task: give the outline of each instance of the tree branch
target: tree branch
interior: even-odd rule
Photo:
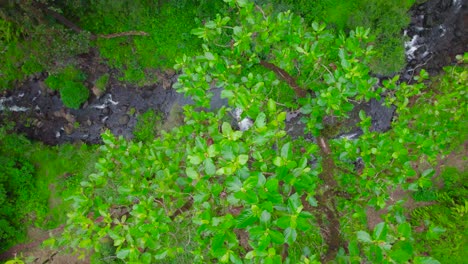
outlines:
[[[126,36],[149,36],[149,34],[143,31],[128,31],[126,32],[116,33],[104,35],[102,34],[98,35],[98,37],[103,38],[109,39],[112,38]]]
[[[265,61],[260,61],[260,64],[264,67],[272,71],[280,78],[287,82],[289,86],[293,88],[295,92],[298,97],[305,97],[307,93],[306,94],[306,90],[299,86],[294,78],[288,73],[284,70],[273,64]]]
[[[175,211],[173,215],[170,216],[170,219],[173,220],[179,215],[187,211],[192,208],[193,203],[193,199],[191,196],[188,201],[180,208]]]

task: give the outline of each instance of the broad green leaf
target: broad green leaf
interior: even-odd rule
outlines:
[[[250,209],[244,209],[241,214],[236,217],[236,227],[242,229],[247,227],[251,225],[257,221],[257,218],[255,217]]]
[[[210,158],[209,158],[204,161],[205,173],[210,176],[214,175],[216,172],[216,168],[214,164],[212,159]]]
[[[247,162],[249,158],[248,155],[242,154],[237,157],[239,158],[237,158],[240,165],[245,165]]]
[[[240,138],[241,138],[243,133],[241,132],[243,131],[236,131],[232,133],[231,133],[229,137],[231,140],[236,141]]]
[[[288,228],[289,226],[290,228],[291,218],[290,216],[284,216],[280,217],[276,222],[276,225],[281,228],[284,229]]]
[[[373,236],[375,240],[387,241],[386,240],[388,230],[388,228],[385,222],[380,222],[382,223],[377,224],[374,229]]]
[[[262,128],[266,126],[266,116],[262,111],[257,117],[255,121],[255,126],[258,128]]]
[[[297,193],[295,193],[289,197],[288,200],[288,207],[291,213],[296,214],[301,212],[303,208],[302,204],[299,197]]]
[[[273,193],[277,192],[278,188],[278,184],[279,184],[278,180],[275,178],[268,178],[266,183],[265,184],[265,189],[267,189],[267,191]]]
[[[372,238],[371,237],[367,232],[363,231],[358,231],[357,233],[357,237],[359,241],[366,243],[370,243],[372,242]]]
[[[218,233],[214,235],[214,236],[211,243],[211,249],[213,252],[214,256],[219,257],[226,253],[226,249],[224,247],[225,238],[225,234],[223,233]]]
[[[290,245],[291,245],[296,241],[297,237],[297,233],[296,229],[294,229],[290,227],[289,227],[284,230],[284,238],[285,236],[284,242],[289,244]]]
[[[243,185],[244,189],[249,190],[253,189],[258,183],[258,176],[250,176],[250,177],[246,179],[243,183]]]
[[[279,167],[283,165],[283,159],[280,157],[278,156],[274,158],[273,163],[275,166]]]
[[[229,137],[232,133],[232,128],[230,124],[226,122],[223,122],[222,127],[222,133],[225,137]]]
[[[276,102],[274,100],[270,99],[268,101],[268,106],[267,104],[268,110],[271,113],[276,113]]]
[[[411,236],[411,225],[409,223],[405,222],[405,223],[400,224],[397,229],[398,229],[399,235],[406,238],[410,238]]]
[[[116,253],[116,257],[123,260],[127,258],[127,257],[130,253],[130,249],[126,248],[125,248],[118,250]]]
[[[205,57],[206,59],[211,61],[215,60],[215,59],[214,55],[210,52],[205,52]]]
[[[226,182],[227,190],[231,192],[238,192],[242,189],[243,185],[241,180],[237,177],[229,177]]]
[[[271,214],[268,211],[264,210],[263,212],[262,210],[262,213],[260,217],[260,222],[264,223],[268,223],[269,222],[271,218]]]
[[[236,0],[237,4],[241,7],[245,7],[249,2],[249,0]]]
[[[195,180],[199,178],[199,175],[197,171],[192,167],[187,167],[186,169],[186,173],[187,177],[191,178],[191,179]]]
[[[202,160],[198,155],[188,155],[189,162],[193,165],[197,165],[201,164]]]
[[[281,157],[285,159],[289,159],[290,147],[290,143],[288,142],[289,143],[284,144],[281,149]]]
[[[234,97],[234,93],[230,90],[226,90],[224,88],[221,92],[221,96],[219,97],[224,98],[225,98],[229,99]]]
[[[281,232],[274,230],[269,229],[269,234],[271,237],[272,242],[279,245],[279,244],[283,244],[285,240],[284,236]]]

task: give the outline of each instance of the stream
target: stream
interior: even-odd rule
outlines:
[[[176,93],[171,87],[178,80],[175,72],[169,71],[158,75],[159,82],[153,85],[136,88],[127,86],[116,81],[111,75],[110,84],[105,94],[92,93],[89,99],[81,108],[77,110],[64,107],[57,92],[47,88],[43,82],[45,76],[39,76],[26,82],[18,89],[6,91],[0,95],[0,118],[4,120],[14,120],[16,131],[24,134],[31,139],[38,140],[50,145],[61,144],[67,142],[82,142],[94,144],[101,143],[101,133],[108,129],[115,135],[127,138],[132,138],[132,132],[137,120],[137,115],[151,109],[161,112],[167,117],[174,105],[183,105],[190,102],[181,95]],[[453,63],[455,55],[468,52],[468,3],[461,0],[430,0],[423,4],[412,8],[410,12],[412,19],[408,28],[403,31],[408,40],[405,44],[407,61],[407,65],[400,75],[408,82],[422,67],[432,75],[439,73],[442,67]],[[358,122],[359,118],[357,114],[362,108],[372,117],[373,130],[384,131],[390,129],[394,109],[384,107],[376,100],[357,106],[351,115],[352,122]],[[287,130],[292,135],[303,135],[303,127],[298,123],[299,117],[296,112],[289,112],[287,120]],[[214,96],[212,108],[219,107],[227,103],[218,96]],[[108,71],[107,67],[94,61],[88,67],[96,67],[102,73]],[[360,135],[358,129],[341,136],[352,138]],[[88,82],[88,86],[92,87],[92,82]]]

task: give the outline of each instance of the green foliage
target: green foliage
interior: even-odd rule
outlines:
[[[467,220],[468,206],[467,194],[468,188],[466,181],[468,176],[467,172],[460,172],[453,168],[446,168],[441,176],[444,178],[445,185],[439,192],[437,199],[437,203],[432,205],[418,208],[412,211],[411,216],[411,221],[414,226],[418,226],[422,230],[416,235],[417,245],[419,245],[419,250],[436,258],[443,263],[451,262],[460,263],[464,261],[468,256],[466,249],[468,244]]]
[[[149,110],[144,113],[138,116],[137,121],[133,133],[136,141],[149,142],[153,140],[157,134],[161,127],[161,121],[162,119],[161,114],[153,110]]]
[[[96,43],[102,57],[106,59],[109,65],[122,71],[120,80],[141,85],[150,84],[156,81],[155,69],[172,67],[176,57],[186,54],[192,55],[199,49],[200,41],[189,33],[191,29],[201,24],[202,20],[211,16],[220,11],[223,5],[222,1],[199,1],[195,0],[179,1],[164,1],[161,5],[153,1],[138,0],[129,4],[125,2],[105,0],[107,1],[89,1],[75,7],[67,6],[71,15],[78,14],[80,18],[80,25],[85,29],[97,34],[109,34],[134,31],[141,31],[147,33],[147,36],[135,36],[107,38],[98,38]]]
[[[433,188],[418,188],[418,189],[413,195],[414,200],[419,202],[420,201],[426,202],[435,201],[437,198],[437,191]]]
[[[45,71],[55,72],[64,67],[61,63],[65,61],[70,61],[75,55],[87,52],[89,48],[89,35],[85,32],[79,34],[73,33],[57,25],[38,25],[34,26],[34,30],[28,30],[22,29],[22,23],[19,27],[15,24],[15,29],[2,29],[6,31],[10,30],[10,36],[0,39],[0,47],[2,51],[0,57],[3,63],[0,66],[0,90],[11,89],[16,81],[23,81],[31,75]]]
[[[30,143],[24,137],[7,134],[7,127],[0,127],[0,251],[4,250],[15,243],[19,242],[25,238],[26,230],[27,225],[30,223],[30,219],[38,208],[42,207],[44,200],[38,200],[35,192],[37,191],[36,186],[35,169],[31,162],[30,162],[21,155],[27,150],[26,146]]]
[[[39,199],[47,202],[36,214],[35,219],[35,225],[39,227],[49,229],[57,227],[65,222],[67,212],[69,211],[71,202],[64,199],[79,189],[79,184],[83,176],[93,172],[93,165],[99,157],[96,146],[63,144],[63,145],[51,147],[39,143],[35,143],[28,146],[26,153],[23,157],[35,165],[36,169],[37,185],[36,195],[40,198]]]
[[[68,66],[57,73],[49,75],[45,82],[51,89],[60,91],[61,98],[65,106],[72,108],[78,109],[84,101],[85,102],[88,98],[89,94],[89,90],[84,86],[83,82],[87,77],[79,70],[72,66]]]
[[[62,201],[67,197],[76,191],[83,174],[89,174],[92,170],[92,166],[97,156],[95,147],[66,145],[55,147],[46,146],[42,144],[30,142],[22,136],[7,133],[9,126],[1,126],[0,132],[0,250],[4,250],[18,242],[22,242],[26,237],[26,230],[31,225],[41,228],[56,228],[61,224],[65,222],[66,214],[70,209],[70,202]]]
[[[101,91],[105,91],[109,80],[110,75],[106,73],[106,74],[101,75],[95,82],[95,86]]]
[[[338,0],[304,1],[276,0],[273,7],[285,10],[290,9],[304,17],[306,23],[311,23],[314,21],[323,21],[339,30],[349,31],[357,27],[370,28],[372,33],[375,37],[375,55],[369,64],[373,72],[386,75],[390,75],[401,70],[405,64],[404,41],[401,31],[409,24],[410,20],[408,12],[410,7],[414,4],[415,0],[391,0],[393,1],[379,0],[370,1],[364,0],[358,0],[344,1]]]
[[[317,263],[335,258],[352,263],[372,262],[391,263],[438,263],[414,246],[413,228],[402,212],[402,201],[387,207],[388,194],[396,188],[411,189],[428,188],[433,170],[418,172],[411,165],[424,160],[434,162],[436,158],[451,151],[466,138],[466,85],[458,80],[467,73],[463,66],[452,68],[446,80],[451,89],[442,85],[438,92],[426,89],[423,82],[428,76],[423,70],[416,84],[397,83],[398,76],[377,87],[377,80],[369,76],[368,64],[372,54],[368,30],[357,28],[349,33],[336,35],[323,24],[304,25],[301,18],[289,12],[273,13],[246,0],[226,0],[232,11],[229,17],[220,15],[191,32],[204,42],[201,53],[194,57],[182,56],[175,67],[180,73],[176,89],[192,97],[196,105],[184,107],[185,123],[147,143],[127,141],[108,132],[103,134],[102,157],[96,163],[96,171],[80,182],[81,189],[68,198],[73,203],[62,238],[48,240],[51,245],[69,247],[82,254],[93,252],[104,259],[117,259],[124,262],[151,263],[173,259],[190,254],[193,262],[276,263],[295,261],[305,263]],[[386,103],[396,105],[398,115],[391,131],[382,134],[371,130],[371,119],[363,112],[359,113],[364,134],[357,140],[327,137],[323,132],[325,119],[346,120],[355,103],[379,98],[382,92],[387,92]],[[286,106],[294,104],[303,112],[308,131],[316,137],[315,142],[292,138],[285,132]],[[221,96],[228,99],[229,105],[215,112],[195,111],[196,107],[209,107],[213,82],[224,89]],[[241,108],[244,116],[253,120],[253,126],[246,131],[236,130],[226,120],[233,108]],[[378,209],[388,209],[390,213],[371,232],[366,228],[365,209],[369,206]],[[272,91],[279,85],[294,91],[297,97],[278,98]],[[180,237],[181,230],[195,230],[188,242]],[[332,247],[344,246],[342,241],[348,241],[349,254]],[[354,161],[361,159],[364,167],[356,171]],[[300,245],[303,237],[311,237],[310,244]],[[341,229],[344,221],[350,221],[346,229]],[[257,70],[260,65],[269,71]],[[462,108],[451,111],[454,105]]]

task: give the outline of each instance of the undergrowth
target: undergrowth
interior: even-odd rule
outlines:
[[[95,146],[66,144],[59,146],[47,146],[41,143],[31,142],[21,135],[8,133],[9,125],[0,126],[0,252],[15,244],[27,240],[26,232],[29,226],[33,226],[44,229],[54,229],[65,222],[67,212],[71,209],[70,202],[63,199],[77,190],[84,175],[91,173],[98,156]]]
[[[379,74],[388,75],[400,71],[405,65],[405,60],[404,39],[402,35],[402,30],[410,23],[409,9],[416,2],[413,0],[393,0],[389,1],[383,0],[376,0],[372,1],[360,0],[343,1],[339,0],[327,0],[313,1],[301,0],[297,1],[289,0],[275,0],[273,5],[278,11],[282,11],[290,9],[299,14],[303,17],[306,23],[310,24],[314,21],[321,21],[325,22],[338,30],[350,31],[358,27],[370,28],[375,38],[375,46],[374,50],[376,53],[370,64],[372,71]],[[271,1],[258,0],[258,4],[266,4]]]
[[[25,21],[18,21],[16,24],[1,17],[6,10],[0,10],[0,62],[0,91],[14,88],[17,83],[23,81],[37,73],[45,71],[56,71],[64,67],[63,63],[72,60],[76,55],[88,52],[89,48],[89,35],[85,32],[78,34],[74,33],[60,25],[54,24],[45,24],[37,25],[32,28],[27,26]]]
[[[2,126],[0,129],[0,251],[4,250],[17,242],[24,240],[26,236],[26,226],[31,223],[31,212],[45,210],[47,198],[37,191],[35,172],[33,164],[21,156],[26,149],[28,142],[26,139],[20,136],[6,134],[6,129]]]
[[[435,193],[435,204],[418,208],[412,211],[411,216],[411,223],[419,232],[415,233],[416,245],[420,251],[425,253],[437,259],[442,263],[464,263],[468,257],[468,172],[462,172],[450,167],[444,170],[441,175],[444,182],[444,187]]]
[[[195,54],[199,49],[201,42],[190,33],[191,29],[201,25],[204,19],[212,17],[224,7],[223,1],[198,1],[194,0],[184,1],[171,1],[160,4],[151,1],[137,0],[129,4],[122,1],[95,1],[91,8],[84,5],[74,10],[80,18],[80,26],[96,34],[110,34],[133,31],[146,32],[147,36],[132,36],[108,38],[98,38],[96,44],[102,57],[106,59],[109,65],[121,71],[119,80],[140,85],[157,82],[156,69],[171,68],[176,58],[184,54],[191,55]]]
[[[133,132],[136,141],[149,142],[153,140],[156,136],[158,132],[161,128],[161,124],[162,118],[161,114],[151,109],[141,114],[137,117],[137,122]]]

